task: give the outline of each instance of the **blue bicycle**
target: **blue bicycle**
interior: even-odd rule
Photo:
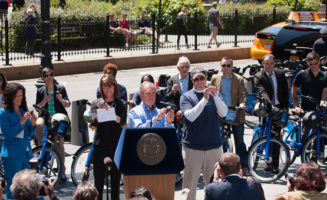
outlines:
[[[261,112],[263,118],[262,119],[260,125],[255,127],[254,134],[251,145],[248,151],[248,161],[249,171],[252,176],[256,178],[265,183],[272,182],[282,177],[287,171],[290,159],[290,155],[289,150],[286,144],[276,135],[280,135],[274,132],[271,128],[273,126],[277,126],[281,127],[287,124],[287,119],[286,122],[283,116],[285,112],[277,108],[271,109],[272,108],[267,109],[264,104],[262,109],[267,110],[267,115],[263,112]]]
[[[70,125],[68,117],[66,115],[59,113],[56,114],[51,117],[47,110],[37,105],[33,105],[36,111],[44,116],[45,122],[42,141],[43,141],[43,144],[32,149],[33,155],[34,166],[30,166],[33,168],[36,168],[40,174],[46,176],[44,177],[50,178],[51,182],[55,185],[61,180],[61,176],[63,172],[63,168],[64,164],[60,155],[53,143],[55,139],[59,139],[60,137],[64,137],[69,126]],[[32,163],[30,160],[30,164]]]

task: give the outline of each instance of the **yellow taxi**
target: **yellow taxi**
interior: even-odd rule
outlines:
[[[324,15],[319,14],[316,12],[305,11],[301,12],[292,12],[290,13],[288,18],[285,22],[281,22],[270,26],[257,32],[254,39],[253,44],[251,48],[251,58],[257,60],[261,63],[263,56],[272,52],[273,43],[276,36],[281,29],[290,22],[312,21],[320,21],[324,20]]]

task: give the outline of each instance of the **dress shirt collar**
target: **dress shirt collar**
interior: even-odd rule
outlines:
[[[143,101],[141,101],[141,105],[144,109],[145,111],[152,112],[154,109],[155,111],[155,103],[153,106],[151,111],[148,106],[146,104],[145,105]]]

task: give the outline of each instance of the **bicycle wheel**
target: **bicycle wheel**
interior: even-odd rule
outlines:
[[[92,145],[92,143],[88,143],[80,148],[75,154],[73,158],[73,161],[71,167],[71,177],[74,184],[76,186],[80,183],[82,182],[84,176],[85,179],[87,176],[88,180],[86,180],[92,184],[94,184],[93,165],[93,156],[91,156],[90,167],[88,168],[85,167],[86,162]],[[83,175],[85,174],[86,176]]]
[[[52,184],[55,185],[60,181],[62,173],[63,167],[63,162],[57,150],[51,145],[45,148],[45,154],[44,158],[41,162],[43,166],[41,170],[39,170],[40,175],[44,175],[51,180]],[[38,146],[34,148],[33,147],[32,153],[33,151],[33,157],[39,157],[41,156],[42,146]]]
[[[318,141],[316,140],[318,139],[316,134],[311,135],[307,140],[306,139],[302,148],[301,157],[301,162],[303,163],[312,160],[317,163],[320,167],[322,171],[326,171],[327,169],[327,133],[320,133],[320,137]],[[319,152],[316,150],[318,150],[317,145],[319,146]]]
[[[278,179],[284,175],[287,171],[290,158],[289,149],[280,139],[276,138],[270,138],[270,142],[267,144],[267,138],[266,136],[257,140],[250,146],[249,150],[248,161],[249,171],[252,176],[258,179],[262,182],[267,183],[272,182]],[[273,166],[273,147],[277,144],[277,149],[275,146],[275,150],[278,149],[279,151],[278,167]],[[268,151],[265,149],[269,143]]]
[[[234,137],[232,133],[226,133],[228,134],[224,134],[222,138],[222,144],[224,154],[226,152],[234,152],[235,148],[234,147]]]

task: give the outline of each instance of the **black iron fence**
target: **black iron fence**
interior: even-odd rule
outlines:
[[[197,50],[200,48],[207,48],[210,35],[207,16],[198,16],[196,12],[195,17],[189,17],[186,24],[187,40],[182,33],[179,44],[177,43],[178,37],[177,25],[178,23],[176,17],[164,18],[159,18],[152,14],[150,21],[151,26],[144,30],[139,29],[138,24],[138,19],[128,19],[130,24],[129,39],[126,38],[126,33],[110,30],[109,26],[110,20],[108,15],[105,21],[64,21],[58,16],[57,20],[51,23],[50,34],[51,52],[53,60],[59,60],[75,58],[101,57],[106,56],[130,54],[134,52],[140,52],[153,53],[174,51],[177,49],[184,49],[188,48]],[[1,42],[0,46],[2,63],[8,65],[17,62],[38,61],[41,54],[41,40],[42,32],[39,24],[29,26],[24,24],[16,25],[10,25],[7,19],[1,27],[0,36]],[[253,35],[259,30],[267,26],[286,19],[287,16],[277,16],[275,8],[271,13],[266,13],[258,15],[240,15],[237,10],[229,15],[222,15],[221,19],[224,24],[224,29],[219,29],[218,41],[223,46],[229,46],[250,45],[253,40]],[[34,42],[33,52],[26,51],[26,30],[31,28],[30,26],[34,27],[36,31],[36,36]]]

